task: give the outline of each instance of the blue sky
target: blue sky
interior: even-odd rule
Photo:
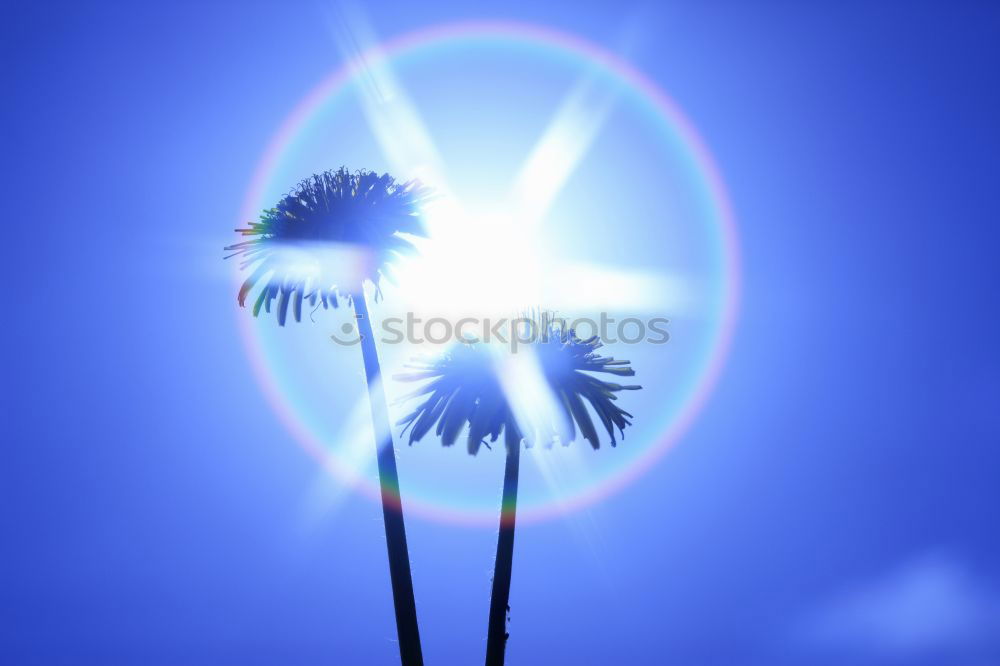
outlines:
[[[749,4],[508,3],[504,6],[441,2],[365,8],[374,30],[385,37],[459,18],[506,18],[547,25],[613,48],[634,33],[627,58],[679,101],[710,146],[729,186],[741,233],[744,295],[732,352],[716,391],[679,446],[628,487],[581,512],[518,529],[508,663],[761,665],[765,664],[911,664],[977,666],[999,661],[1000,557],[998,467],[996,263],[1000,95],[996,88],[1000,11],[982,4],[900,6]],[[255,166],[269,138],[298,100],[340,63],[319,3],[66,4],[10,3],[3,8],[3,140],[9,306],[6,313],[0,490],[1,563],[0,656],[18,664],[220,664],[395,663],[397,658],[379,507],[360,493],[345,493],[335,511],[316,520],[306,511],[321,475],[277,417],[251,372],[232,314],[233,288],[217,265]],[[482,656],[495,529],[465,527],[409,516],[407,528],[427,663],[471,663]]]

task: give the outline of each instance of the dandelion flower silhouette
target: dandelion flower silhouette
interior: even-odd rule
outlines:
[[[415,371],[394,375],[395,380],[429,382],[399,400],[403,401],[426,395],[424,402],[396,424],[410,430],[408,443],[419,441],[434,427],[444,446],[453,446],[464,427],[468,425],[467,445],[470,454],[476,454],[486,438],[495,443],[505,428],[509,430],[507,442],[519,443],[523,436],[528,446],[535,443],[534,436],[550,447],[556,434],[566,444],[575,439],[577,431],[596,449],[600,447],[599,434],[583,401],[588,402],[610,437],[612,446],[616,446],[615,427],[623,437],[632,416],[615,404],[618,391],[641,389],[639,385],[624,385],[599,379],[587,373],[606,373],[621,376],[635,376],[628,360],[618,360],[595,353],[603,344],[596,336],[586,339],[579,339],[573,330],[560,325],[545,324],[546,333],[530,345],[540,364],[545,381],[564,413],[567,433],[535,428],[533,433],[522,433],[497,374],[496,354],[483,343],[461,344],[438,358],[416,360],[407,366]]]
[[[255,285],[262,284],[252,309],[253,315],[258,316],[262,308],[270,314],[275,298],[278,324],[284,326],[290,305],[295,321],[301,321],[302,303],[306,301],[313,307],[338,307],[338,294],[349,299],[359,292],[364,281],[369,280],[378,288],[382,276],[392,281],[391,268],[395,260],[413,252],[414,246],[402,234],[425,236],[420,206],[431,197],[431,190],[415,181],[398,183],[388,175],[362,170],[352,173],[342,167],[315,175],[302,181],[273,208],[263,211],[258,221],[236,231],[249,239],[224,248],[242,258],[241,269],[253,268],[239,291],[238,300],[242,308]],[[366,260],[351,272],[341,265],[344,255],[335,249],[345,247],[361,251]]]

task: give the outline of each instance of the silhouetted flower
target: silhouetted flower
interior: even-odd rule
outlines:
[[[238,233],[249,239],[225,248],[242,257],[241,269],[254,269],[239,289],[238,300],[241,308],[255,285],[262,284],[252,310],[255,317],[263,307],[268,313],[275,298],[278,324],[284,326],[290,304],[295,321],[301,321],[302,301],[308,301],[312,307],[338,307],[337,294],[345,296],[355,312],[374,428],[376,460],[380,485],[389,569],[401,659],[405,666],[420,666],[423,662],[399,487],[399,479],[379,361],[364,291],[364,281],[373,281],[378,299],[380,277],[388,277],[387,268],[398,256],[412,251],[412,243],[400,234],[423,235],[420,205],[429,197],[429,190],[413,181],[397,185],[392,177],[363,170],[351,174],[343,167],[335,171],[327,171],[302,181],[293,191]]]
[[[581,340],[573,330],[542,316],[541,323],[531,320],[527,338],[518,335],[519,351],[508,351],[480,343],[463,343],[438,358],[418,361],[409,365],[414,371],[395,376],[402,381],[428,381],[425,385],[400,400],[426,395],[424,402],[396,424],[410,430],[409,443],[419,440],[433,428],[444,446],[452,446],[466,425],[468,452],[475,455],[487,438],[494,443],[503,433],[506,453],[497,547],[492,583],[485,663],[491,666],[504,664],[509,606],[521,447],[540,442],[550,446],[557,436],[564,445],[575,439],[577,431],[596,449],[600,446],[598,433],[585,403],[589,403],[615,446],[615,428],[624,436],[624,428],[631,424],[631,415],[616,405],[617,392],[641,388],[602,380],[588,373],[604,373],[622,376],[635,375],[628,361],[598,355],[595,351],[604,345],[596,336]],[[550,405],[548,410],[562,414],[532,414],[532,401]]]
[[[589,403],[615,446],[615,428],[623,435],[624,428],[631,424],[631,415],[616,405],[618,391],[640,389],[638,385],[625,385],[601,380],[587,373],[606,373],[629,377],[635,374],[628,361],[598,355],[595,351],[604,345],[596,336],[580,340],[573,330],[547,321],[539,336],[516,353],[502,351],[509,356],[499,358],[495,350],[482,343],[461,344],[435,359],[419,359],[407,365],[415,371],[395,375],[396,379],[404,381],[430,380],[423,386],[400,400],[427,395],[423,403],[396,424],[404,426],[403,433],[409,428],[409,444],[419,440],[436,425],[436,433],[446,447],[453,445],[464,427],[468,424],[468,453],[476,454],[484,440],[496,441],[505,428],[512,431],[506,442],[520,442],[523,437],[527,446],[539,441],[550,446],[557,434],[565,445],[575,439],[577,431],[596,449],[600,446],[598,432],[585,405]],[[557,432],[551,421],[519,426],[510,400],[504,391],[499,374],[505,361],[517,361],[516,357],[526,351],[533,353],[548,389],[563,412],[564,431]]]
[[[396,258],[412,251],[413,244],[400,234],[424,235],[420,207],[429,197],[431,191],[414,180],[398,185],[390,175],[363,170],[351,174],[344,167],[315,175],[302,181],[273,208],[264,211],[258,221],[236,231],[249,239],[224,248],[243,257],[241,267],[254,269],[240,289],[238,299],[241,307],[256,284],[263,283],[252,308],[256,317],[262,308],[269,313],[275,298],[278,323],[284,325],[290,304],[295,321],[300,321],[303,300],[313,307],[338,307],[337,295],[352,297],[359,293],[364,280],[371,280],[378,287],[381,277],[391,278],[386,271]]]

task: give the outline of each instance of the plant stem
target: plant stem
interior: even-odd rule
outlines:
[[[486,666],[501,666],[504,662],[505,647],[508,636],[507,625],[512,568],[520,452],[520,436],[516,426],[509,422],[505,427],[507,452],[502,497],[499,531],[491,597],[486,654]]]
[[[377,448],[377,463],[381,492],[381,499],[397,631],[402,666],[423,666],[413,588],[395,455],[388,410],[372,328],[363,290],[358,291],[353,300],[361,342],[370,405]]]

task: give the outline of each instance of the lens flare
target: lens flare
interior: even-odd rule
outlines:
[[[252,219],[312,168],[295,160],[296,151],[340,101],[360,87],[361,123],[366,113],[388,119],[378,143],[401,153],[386,158],[388,167],[410,161],[413,151],[434,156],[425,162],[429,174],[451,169],[448,150],[430,143],[433,126],[416,136],[400,129],[416,124],[419,102],[404,96],[395,68],[427,58],[448,56],[450,63],[459,55],[490,49],[524,55],[576,71],[576,82],[522,165],[510,174],[515,196],[509,199],[463,197],[461,206],[448,197],[430,221],[432,239],[453,238],[454,247],[428,246],[428,253],[440,252],[440,267],[462,255],[468,265],[456,273],[453,262],[439,275],[410,275],[395,296],[411,289],[410,300],[424,298],[427,311],[441,310],[451,302],[459,315],[488,300],[509,310],[525,305],[520,299],[540,289],[537,304],[551,300],[585,315],[610,305],[633,312],[662,310],[666,302],[682,327],[684,317],[700,319],[698,338],[680,336],[670,363],[686,362],[658,415],[632,410],[649,434],[641,441],[596,453],[575,444],[546,451],[537,448],[524,460],[536,462],[534,471],[522,470],[522,491],[531,489],[533,472],[551,488],[533,499],[523,493],[517,519],[530,521],[558,516],[604,498],[642,474],[681,438],[691,425],[718,381],[733,332],[739,297],[739,255],[734,216],[719,170],[691,122],[658,85],[617,55],[578,37],[537,26],[507,22],[462,22],[421,30],[363,49],[307,95],[285,119],[257,165],[242,208],[240,222]],[[574,257],[551,275],[533,276],[533,268],[546,269],[544,236],[549,222],[560,219],[556,196],[589,147],[597,147],[605,122],[618,106],[642,121],[650,145],[655,144],[676,163],[694,214],[691,219],[706,275],[693,275],[688,266],[669,273],[629,264],[626,257]],[[298,442],[336,478],[377,498],[379,489],[370,477],[371,440],[356,430],[345,433],[323,422],[324,414],[304,411],[297,396],[294,379],[279,357],[281,345],[297,346],[306,334],[287,330],[280,335],[244,311],[237,311],[239,326],[256,375],[269,400]],[[406,510],[435,519],[468,524],[496,524],[496,500],[478,505],[458,494],[436,495],[431,482],[411,493],[406,486],[411,463],[432,451],[400,451]],[[349,410],[365,395],[360,370],[345,366],[316,374],[326,382],[343,379],[342,395],[335,396]],[[521,251],[518,262],[503,279],[490,283],[497,271],[482,271],[485,263]],[[381,348],[385,377],[412,352],[410,347]],[[662,370],[632,358],[644,386]],[[475,477],[488,451],[468,461],[469,477]],[[613,83],[614,97],[590,86],[598,79]],[[468,250],[485,243],[493,256],[486,260]],[[647,352],[631,347],[613,351],[622,358]],[[357,349],[329,350],[330,356],[355,357]],[[588,285],[587,299],[572,300],[581,283]],[[515,233],[503,234],[511,216],[518,216]],[[371,71],[379,72],[378,90],[371,89]],[[686,216],[671,213],[680,226]],[[479,221],[474,225],[463,224],[472,215]],[[372,308],[377,317],[392,313]],[[448,185],[459,191],[456,177]],[[397,173],[402,179],[418,174]],[[529,275],[519,286],[518,275]]]

